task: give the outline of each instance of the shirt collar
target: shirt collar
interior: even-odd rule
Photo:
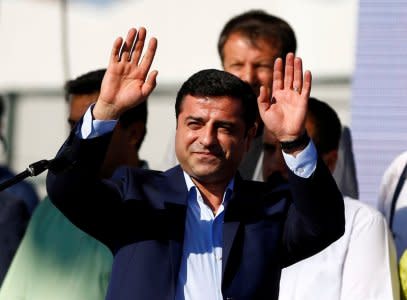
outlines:
[[[226,205],[232,194],[234,188],[235,178],[233,177],[228,184],[225,190],[222,203],[225,205]],[[188,193],[190,193],[192,189],[196,190],[196,187],[191,178],[184,170],[183,172],[184,177],[187,187]]]

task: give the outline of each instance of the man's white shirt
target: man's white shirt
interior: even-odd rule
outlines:
[[[341,238],[316,255],[283,269],[280,284],[280,293],[279,300],[363,300],[378,300],[399,299],[399,290],[395,249],[391,234],[384,218],[378,211],[364,203],[345,197],[345,233]]]

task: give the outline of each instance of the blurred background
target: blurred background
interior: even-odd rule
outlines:
[[[312,71],[314,80],[312,95],[331,104],[339,113],[342,123],[351,127],[354,140],[354,147],[361,200],[374,205],[381,177],[386,167],[395,156],[407,148],[407,107],[405,103],[407,71],[407,23],[407,5],[404,1],[328,0],[221,1],[151,0],[78,0],[74,1],[40,0],[0,0],[0,93],[6,97],[6,113],[3,123],[3,132],[8,143],[8,150],[0,158],[17,172],[21,172],[31,163],[44,158],[52,158],[68,134],[67,107],[63,95],[63,82],[91,70],[106,67],[112,43],[117,36],[125,36],[129,27],[146,26],[149,35],[157,37],[159,44],[154,67],[159,70],[158,86],[149,100],[148,134],[141,149],[141,157],[149,162],[151,168],[161,169],[167,146],[175,127],[174,100],[181,83],[194,72],[206,68],[221,68],[216,48],[219,33],[225,22],[235,15],[250,9],[259,8],[285,19],[295,29],[298,45],[298,56],[303,58],[305,68]],[[33,181],[41,195],[45,195],[45,174],[27,180]]]

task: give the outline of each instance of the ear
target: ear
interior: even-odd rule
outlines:
[[[129,144],[135,147],[140,141],[143,137],[145,133],[145,124],[141,122],[135,122],[131,124],[125,129],[125,133]]]
[[[256,135],[257,130],[258,126],[258,124],[256,121],[255,124],[247,131],[245,152],[247,152],[248,151],[253,140]]]
[[[332,173],[334,172],[336,165],[338,157],[338,150],[331,150],[331,151],[327,153],[322,155],[322,158],[325,163],[331,172]]]

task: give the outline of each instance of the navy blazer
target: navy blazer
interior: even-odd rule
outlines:
[[[7,272],[26,230],[30,216],[28,210],[24,201],[12,194],[6,191],[0,191],[0,245],[1,249],[0,254],[0,285],[5,277]]]
[[[108,246],[115,255],[107,299],[118,300],[136,299],[161,300],[174,298],[182,254],[187,204],[187,190],[182,170],[179,166],[163,172],[123,167],[109,180],[99,180],[97,174],[111,135],[82,141],[72,134],[58,155],[70,167],[60,170],[49,171],[47,179],[48,193],[54,204],[76,225]],[[317,169],[310,178],[304,179],[290,173],[291,198],[284,190],[272,188],[271,184],[243,180],[236,174],[233,194],[225,210],[223,230],[223,243],[222,292],[224,299],[277,299],[281,268],[318,252],[340,237],[344,231],[344,215],[343,200],[330,173],[323,163],[318,160]]]

